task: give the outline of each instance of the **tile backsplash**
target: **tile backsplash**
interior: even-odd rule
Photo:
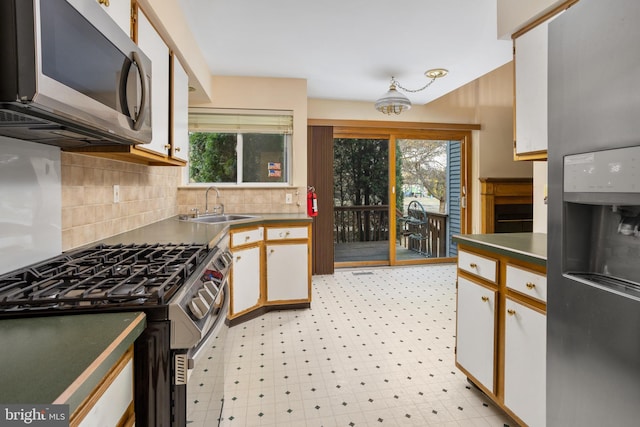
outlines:
[[[181,181],[181,168],[175,167],[149,166],[67,152],[61,152],[62,199],[62,250],[67,250],[177,215],[177,189]],[[119,187],[119,203],[114,203],[114,185]]]
[[[215,190],[209,191],[208,200],[209,211],[211,212],[214,205],[223,204],[225,213],[251,213],[255,214],[278,213],[304,213],[306,209],[306,187],[266,188],[236,188],[219,186],[220,198],[217,197]],[[200,186],[196,187],[182,187],[178,189],[178,214],[193,214],[196,207],[200,213],[205,213],[205,198],[207,187]],[[286,195],[291,194],[291,203],[286,203]]]
[[[5,263],[0,262],[0,274],[56,255],[60,252],[72,249],[183,213],[189,214],[195,207],[204,212],[206,187],[182,187],[182,167],[150,166],[75,153],[61,151],[57,148],[0,137],[0,195],[0,223],[7,225],[0,230],[0,255]],[[227,213],[304,213],[306,208],[306,187],[237,189],[221,187],[219,201],[212,190],[209,195],[210,204],[223,203]],[[118,203],[114,199],[114,185],[118,190]],[[286,195],[291,194],[291,203],[286,203]]]
[[[206,187],[181,187],[182,172],[180,167],[149,166],[74,153],[61,152],[62,204],[62,250],[68,250],[180,214],[191,214],[193,208],[197,208],[204,213]],[[306,191],[304,187],[238,189],[220,187],[220,199],[216,201],[216,194],[213,190],[209,192],[209,204],[222,203],[227,213],[304,213],[306,208]],[[114,203],[114,188],[117,184],[119,191],[119,203]],[[291,193],[292,203],[286,204],[286,193]]]

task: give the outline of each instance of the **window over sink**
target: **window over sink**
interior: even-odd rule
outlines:
[[[280,111],[226,110],[202,108],[191,108],[189,114],[189,153],[188,182],[193,184],[200,183],[212,183],[244,186],[289,185],[291,178],[292,138],[293,118],[291,111]]]

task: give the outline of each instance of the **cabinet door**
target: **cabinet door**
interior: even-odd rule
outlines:
[[[231,280],[231,314],[232,316],[258,305],[260,298],[260,247],[253,247],[245,249],[233,249],[233,258]]]
[[[309,272],[308,245],[305,243],[291,244],[266,245],[267,291],[267,301],[273,301],[304,300],[309,300]]]
[[[188,75],[178,59],[174,54],[173,59],[172,90],[172,131],[171,156],[177,159],[187,161],[188,157],[188,85]]]
[[[113,0],[103,1],[95,0],[99,2],[102,7],[130,38],[131,32],[131,0]]]
[[[516,139],[515,155],[521,155],[534,152],[546,152],[547,146],[547,41],[548,20],[533,28],[515,39],[515,110],[516,118],[515,123]]]
[[[138,27],[138,45],[152,61],[152,80],[150,101],[151,105],[152,141],[148,144],[137,146],[164,156],[168,156],[169,138],[169,63],[170,57],[169,49],[142,10],[139,10],[137,23]]]
[[[496,308],[496,297],[497,291],[482,286],[460,276],[458,280],[457,303],[457,323],[456,360],[465,370],[491,392],[494,393],[495,340]]]
[[[541,313],[515,301],[507,298],[506,303],[505,329],[504,398],[504,404],[530,427],[544,426],[546,415],[546,316]]]

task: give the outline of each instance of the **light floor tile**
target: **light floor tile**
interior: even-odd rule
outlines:
[[[474,387],[455,366],[455,264],[409,267],[338,270],[334,275],[313,276],[312,308],[304,310],[274,311],[230,328],[225,345],[225,399],[220,426],[302,426],[306,427],[363,426],[512,427],[516,424]],[[207,413],[207,392],[212,389],[212,382],[222,380],[214,377],[213,362],[204,350],[198,354],[194,371],[189,380],[188,420],[191,426],[213,426],[217,417]]]

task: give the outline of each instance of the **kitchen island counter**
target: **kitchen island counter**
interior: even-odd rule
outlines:
[[[453,240],[459,244],[486,250],[503,255],[542,266],[546,266],[547,254],[547,235],[543,233],[496,233],[494,234],[473,234],[457,235],[453,236]]]
[[[4,367],[0,374],[0,401],[4,404],[68,404],[70,416],[96,388],[110,370],[132,345],[145,328],[146,322],[145,314],[140,312],[113,313],[34,317],[0,320],[0,341],[5,349],[0,354],[0,364]]]

